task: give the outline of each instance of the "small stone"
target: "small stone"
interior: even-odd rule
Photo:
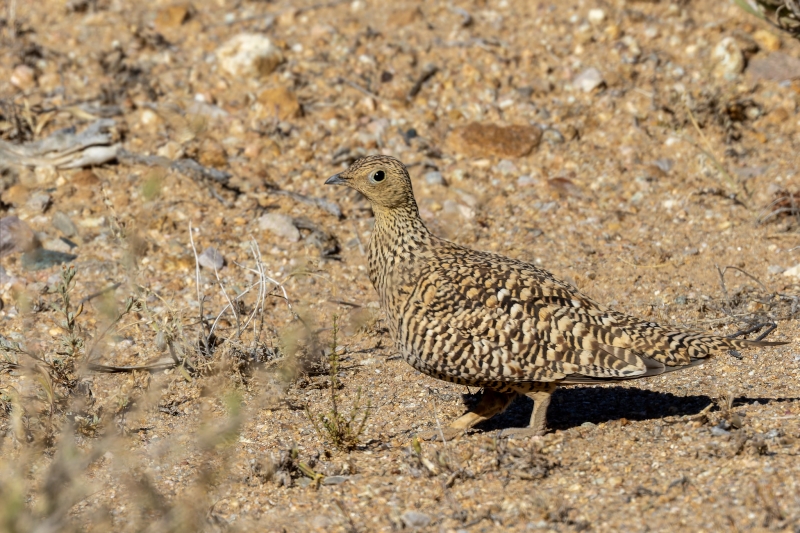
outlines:
[[[219,67],[231,76],[242,78],[257,79],[272,73],[283,60],[283,55],[280,49],[272,43],[270,39],[262,35],[250,33],[242,33],[231,38],[218,48],[216,53]]]
[[[791,56],[782,52],[773,52],[765,58],[755,58],[748,64],[747,73],[757,80],[765,80],[782,81],[800,78],[800,59]]]
[[[44,192],[37,192],[30,196],[30,197],[26,203],[26,205],[36,212],[41,213],[45,212],[49,207],[52,203],[52,197],[48,194]]]
[[[161,122],[161,118],[153,111],[149,109],[143,109],[139,116],[139,123],[146,128],[152,128],[156,126]]]
[[[588,421],[581,424],[581,427],[588,428],[592,429],[597,427],[598,426],[594,423]]]
[[[295,8],[288,8],[280,13],[276,20],[277,24],[281,26],[290,27],[294,25],[299,11]]]
[[[667,158],[661,158],[654,161],[654,166],[661,170],[663,173],[668,174],[674,165],[674,160]]]
[[[441,172],[436,171],[427,172],[424,176],[425,181],[429,185],[446,185],[445,180]]]
[[[199,115],[214,120],[219,120],[227,118],[230,114],[228,112],[216,105],[203,101],[198,101],[196,98],[187,109],[187,114],[194,115]]]
[[[17,183],[7,189],[0,195],[0,199],[4,203],[17,207],[24,205],[27,201],[30,195],[30,190],[21,184]]]
[[[226,262],[221,253],[215,247],[207,247],[198,257],[198,262],[201,267],[206,268],[210,270],[217,271],[221,270],[225,266]]]
[[[602,9],[597,8],[595,9],[590,9],[588,13],[588,19],[591,24],[597,25],[605,21],[606,17],[606,12]]]
[[[494,170],[503,175],[507,175],[514,174],[518,173],[518,169],[516,165],[511,161],[507,159],[502,159],[494,168]]]
[[[71,199],[77,201],[89,201],[94,197],[95,193],[100,191],[101,181],[93,171],[85,169],[72,175],[70,182],[75,189]]]
[[[17,65],[12,72],[10,79],[11,84],[24,91],[32,89],[36,86],[35,71],[30,67],[26,65]]]
[[[44,270],[53,266],[73,261],[77,256],[72,254],[49,250],[39,247],[22,254],[20,263],[25,270],[30,271]]]
[[[783,273],[784,276],[791,277],[800,278],[800,264],[798,264],[794,266],[785,270]]]
[[[716,63],[714,70],[715,75],[728,79],[732,79],[744,70],[745,62],[744,56],[735,39],[731,37],[725,37],[714,47],[711,56]]]
[[[193,10],[191,4],[178,4],[162,8],[157,11],[154,23],[157,31],[162,32],[166,30],[179,27],[189,19]]]
[[[577,128],[572,125],[567,125],[562,127],[564,137],[566,141],[570,141],[578,138],[579,134]]]
[[[211,138],[206,138],[201,144],[198,156],[198,161],[203,165],[207,167],[218,168],[227,166],[228,162],[227,154],[221,143]]]
[[[521,188],[526,187],[534,186],[539,184],[539,180],[529,175],[522,175],[517,178],[516,185]]]
[[[393,12],[389,18],[390,24],[395,27],[403,27],[423,19],[423,14],[418,6],[413,8],[401,9]]]
[[[163,157],[171,161],[174,161],[178,159],[183,157],[185,153],[183,147],[180,143],[171,140],[167,142],[163,145],[158,148],[156,152],[157,156]]]
[[[537,126],[523,125],[500,126],[495,124],[484,124],[473,122],[466,126],[454,128],[446,138],[446,146],[451,150],[469,157],[476,158],[492,156],[507,158],[517,158],[527,156],[539,143],[543,133]]]
[[[767,51],[773,52],[781,48],[781,41],[779,37],[769,31],[761,29],[753,33],[753,38],[759,46],[761,48]]]
[[[35,167],[34,172],[35,179],[37,185],[42,186],[49,185],[56,181],[58,176],[58,172],[54,166],[48,165],[43,165]]]
[[[770,265],[767,270],[769,274],[777,275],[780,274],[784,273],[786,269],[783,267],[779,265]]]
[[[590,92],[603,84],[604,80],[602,75],[598,69],[591,67],[578,74],[573,80],[573,86],[586,92]]]
[[[711,428],[710,432],[712,436],[718,437],[723,436],[727,436],[731,434],[731,432],[719,426],[714,426],[716,427]]]
[[[53,214],[51,222],[53,226],[61,232],[63,236],[68,238],[77,235],[77,229],[75,225],[69,217],[61,211],[58,211]]]
[[[259,218],[259,225],[260,229],[269,231],[278,236],[286,239],[292,242],[298,242],[301,237],[299,229],[294,225],[293,218],[289,216],[277,213],[268,213]]]
[[[17,252],[24,252],[32,250],[36,248],[40,245],[38,238],[33,231],[26,223],[15,216],[10,216],[0,219],[0,257],[1,257]]]
[[[543,139],[547,142],[551,144],[561,144],[565,142],[565,138],[558,130],[552,129],[546,129],[543,133]]]
[[[271,118],[276,117],[280,120],[287,120],[301,115],[301,106],[294,92],[284,86],[263,90],[258,96],[258,101],[263,107],[261,114],[264,118]]]
[[[421,528],[425,527],[430,524],[431,518],[426,514],[415,511],[406,511],[400,517],[405,526],[409,528]]]
[[[350,476],[334,475],[336,476],[328,476],[323,479],[322,482],[323,485],[337,485],[342,483],[350,479]]]

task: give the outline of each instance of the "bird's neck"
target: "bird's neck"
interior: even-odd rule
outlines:
[[[383,293],[391,279],[395,269],[409,266],[418,259],[426,254],[430,247],[433,237],[421,219],[416,204],[388,209],[374,206],[375,222],[369,246],[369,272],[371,280],[379,293]]]

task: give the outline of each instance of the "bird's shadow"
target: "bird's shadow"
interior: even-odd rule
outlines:
[[[668,393],[632,388],[614,386],[612,387],[591,387],[559,388],[554,393],[547,414],[548,428],[555,430],[565,430],[589,422],[596,424],[624,418],[633,421],[658,419],[670,416],[689,416],[699,413],[715,400],[706,395],[695,395],[679,396]],[[476,426],[477,430],[487,431],[500,430],[515,427],[526,427],[529,423],[533,407],[533,401],[525,395],[516,399],[505,412]],[[783,402],[800,400],[800,398],[773,398],[739,397],[734,400],[734,406],[743,404]],[[472,405],[479,399],[479,394],[464,395],[466,405]]]

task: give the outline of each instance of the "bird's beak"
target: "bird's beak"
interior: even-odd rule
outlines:
[[[335,185],[342,184],[346,184],[346,179],[342,178],[340,174],[335,174],[326,180],[325,183],[326,185],[337,184]]]

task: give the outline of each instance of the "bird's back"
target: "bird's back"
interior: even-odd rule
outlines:
[[[694,364],[719,351],[754,344],[640,320],[606,308],[546,271],[528,263],[491,253],[474,251],[435,237],[419,253],[395,260],[400,282],[386,286],[389,319],[395,323],[394,334],[406,359],[419,370],[443,379],[467,384],[506,383],[512,388],[539,381],[569,383],[606,381],[644,377]]]

